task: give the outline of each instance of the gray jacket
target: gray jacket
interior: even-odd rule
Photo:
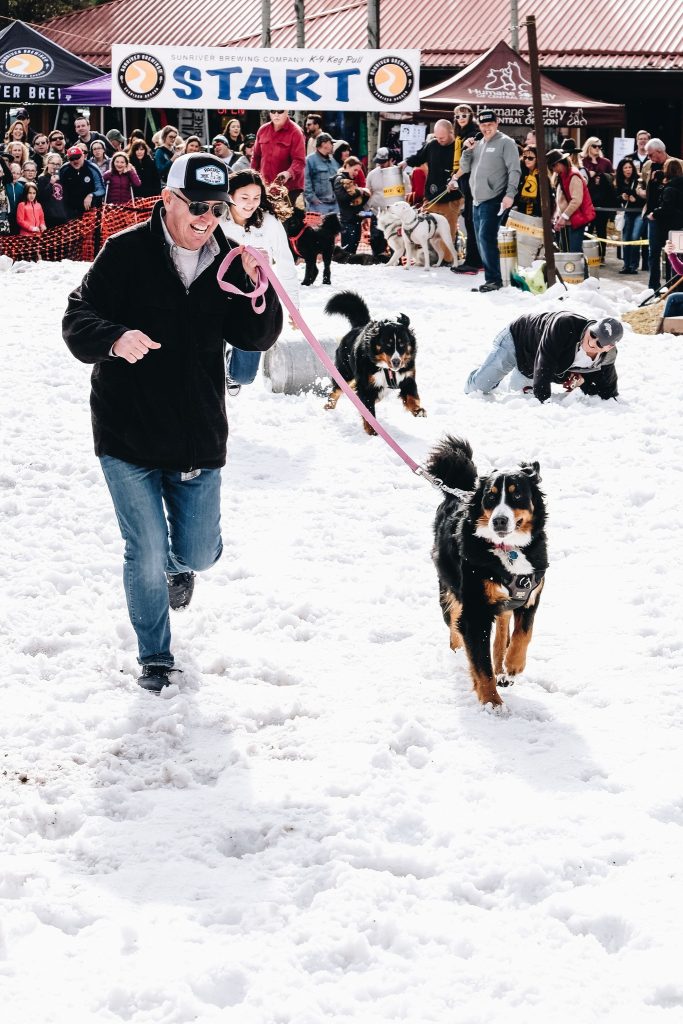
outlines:
[[[460,165],[460,173],[470,173],[469,184],[475,206],[485,201],[505,195],[515,199],[521,174],[518,148],[513,140],[498,130],[489,141],[482,139],[472,147],[463,150]]]

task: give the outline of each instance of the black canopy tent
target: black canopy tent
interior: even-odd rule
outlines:
[[[21,21],[14,21],[0,32],[0,104],[59,104],[59,88],[94,79],[98,74],[98,69],[74,55]]]

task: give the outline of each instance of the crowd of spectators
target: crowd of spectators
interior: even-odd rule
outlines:
[[[471,107],[461,103],[454,109],[453,120],[440,119],[417,152],[403,161],[398,126],[392,126],[385,144],[378,147],[369,171],[345,139],[335,139],[326,131],[321,113],[306,114],[303,131],[284,109],[268,110],[268,119],[255,134],[244,131],[239,118],[231,118],[206,148],[196,134],[184,139],[176,127],[167,124],[148,141],[138,128],[127,139],[117,128],[102,134],[94,130],[86,116],[77,115],[69,138],[58,128],[46,134],[32,130],[28,110],[19,110],[0,143],[0,233],[36,234],[104,205],[126,205],[135,199],[159,196],[172,165],[181,154],[207,150],[226,163],[230,173],[257,170],[266,184],[285,190],[292,205],[298,200],[309,214],[338,214],[342,227],[342,249],[355,254],[366,219],[372,251],[380,259],[387,247],[377,223],[377,214],[397,198],[404,198],[419,208],[445,215],[455,239],[464,238],[464,259],[458,271],[477,273],[485,262],[479,250],[474,218],[488,198],[474,199],[469,177],[483,133]],[[567,137],[547,153],[553,221],[559,248],[579,252],[587,229],[604,240],[608,222],[616,216],[622,239],[627,244],[622,247],[623,275],[650,269],[649,286],[660,287],[660,254],[670,231],[683,229],[683,161],[668,154],[664,143],[643,129],[636,134],[636,149],[613,167],[596,135],[588,137],[582,147]],[[519,175],[512,208],[530,216],[541,216],[541,196],[535,133],[530,131],[519,148]],[[495,215],[503,224],[508,209]],[[507,139],[495,124],[496,138]],[[605,241],[601,241],[601,256],[604,261]],[[508,171],[508,182],[517,177]]]

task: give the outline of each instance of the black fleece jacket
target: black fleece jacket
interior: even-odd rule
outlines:
[[[611,349],[598,357],[592,367],[575,368],[574,364],[579,343],[586,328],[592,321],[583,316],[566,311],[522,315],[510,324],[510,331],[514,340],[517,366],[523,375],[533,379],[533,391],[536,398],[544,403],[551,395],[551,382],[562,383],[572,371],[579,373],[585,378],[581,388],[584,393],[605,399],[617,397],[616,348]]]
[[[221,251],[187,289],[174,267],[162,227],[160,202],[149,221],[110,237],[78,288],[71,293],[63,322],[63,336],[71,352],[82,362],[94,364],[91,380],[91,405],[95,452],[151,468],[187,471],[197,468],[219,468],[225,464],[228,429],[225,405],[224,340],[247,350],[265,351],[274,344],[282,328],[282,308],[271,286],[266,293],[266,308],[261,315],[254,313],[249,299],[225,294],[217,285],[216,272],[229,247],[220,228],[213,235]],[[138,329],[162,345],[134,364],[108,354],[113,344],[128,329]],[[254,287],[237,259],[228,270],[227,280],[245,292]]]

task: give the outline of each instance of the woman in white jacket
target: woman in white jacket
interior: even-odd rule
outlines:
[[[232,201],[221,227],[227,237],[238,244],[247,245],[266,252],[277,276],[295,305],[299,306],[298,280],[294,261],[284,228],[275,214],[273,205],[267,194],[263,180],[257,171],[249,169],[236,172],[229,176],[228,189]],[[258,370],[261,353],[243,350],[233,347],[226,356],[226,381],[229,395],[234,396],[238,394],[242,384],[252,383]]]

